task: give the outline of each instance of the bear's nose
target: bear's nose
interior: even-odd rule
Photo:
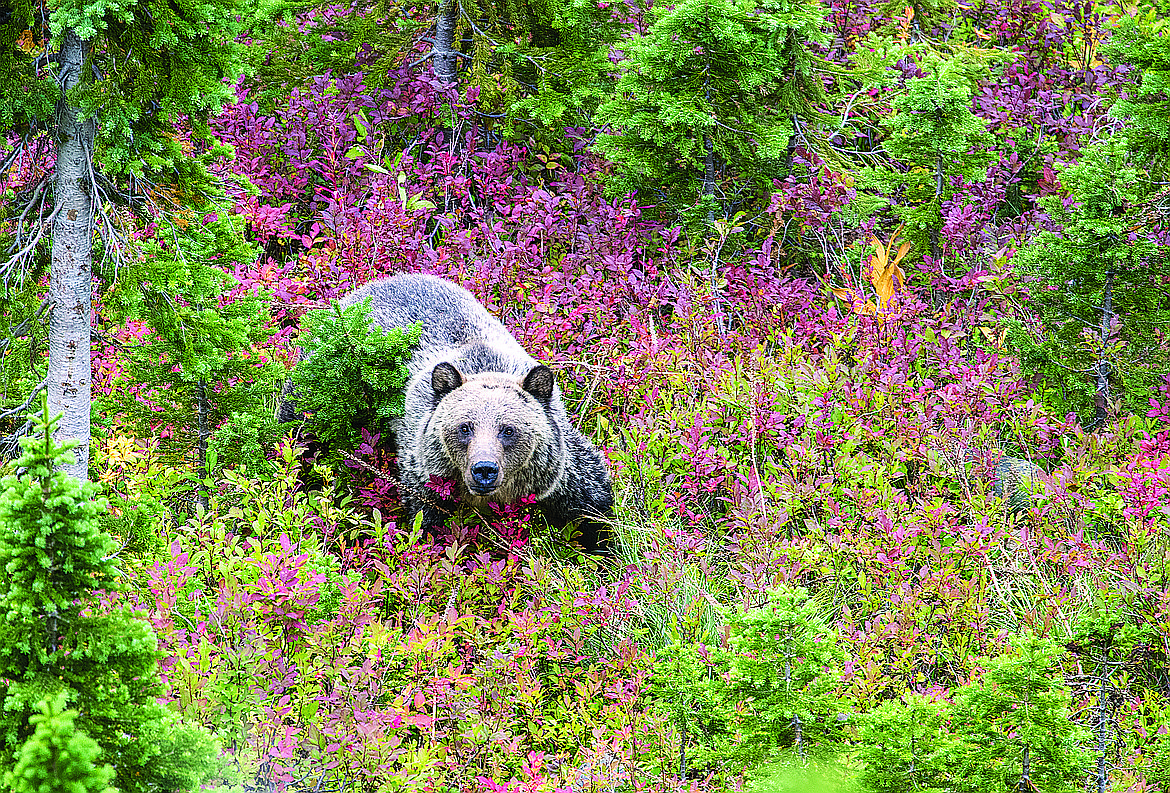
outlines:
[[[478,461],[472,467],[472,477],[477,487],[488,489],[494,487],[497,481],[499,469],[496,463],[488,461]]]

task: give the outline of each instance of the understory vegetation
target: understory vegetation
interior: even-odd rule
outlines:
[[[1166,5],[1020,0],[949,2],[686,0],[679,3],[357,2],[354,6],[271,2],[239,13],[231,66],[215,72],[234,97],[218,114],[155,109],[172,129],[149,168],[203,168],[199,189],[169,186],[120,153],[125,196],[108,183],[95,241],[91,486],[51,472],[62,456],[36,406],[47,368],[49,245],[24,233],[39,181],[55,164],[32,99],[0,114],[0,234],[27,258],[0,268],[0,432],[5,438],[0,501],[0,748],[0,785],[18,790],[411,791],[477,793],[620,791],[1170,791],[1170,113]],[[571,415],[608,458],[615,482],[614,556],[588,557],[521,504],[455,515],[437,538],[402,517],[388,426],[413,331],[367,334],[363,307],[341,312],[332,301],[375,277],[430,272],[467,286],[558,379]],[[51,33],[37,3],[0,14],[3,80],[37,62]],[[288,372],[313,398],[314,434],[274,419]],[[50,762],[75,769],[74,787],[43,787]],[[298,370],[298,345],[315,355]]]

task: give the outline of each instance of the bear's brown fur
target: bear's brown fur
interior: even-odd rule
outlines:
[[[537,505],[555,527],[562,528],[576,520],[586,551],[606,551],[609,547],[606,519],[612,515],[612,485],[604,458],[591,442],[574,428],[563,406],[553,371],[528,356],[499,320],[490,314],[466,289],[432,275],[399,275],[369,283],[343,297],[343,307],[371,298],[371,322],[388,329],[422,323],[422,334],[409,362],[410,378],[406,388],[404,413],[394,426],[407,518],[421,511],[428,531],[442,524],[444,507],[427,487],[432,476],[455,482],[454,498],[490,515],[488,503],[511,504],[533,494]],[[282,419],[295,415],[295,395],[289,394],[281,410]]]

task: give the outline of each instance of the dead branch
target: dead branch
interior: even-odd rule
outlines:
[[[28,410],[34,400],[47,386],[47,379],[41,381],[37,386],[33,388],[26,400],[20,405],[14,408],[0,412],[0,420],[23,413]]]

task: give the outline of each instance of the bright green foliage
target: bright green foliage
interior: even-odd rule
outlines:
[[[512,105],[512,115],[533,118],[559,133],[567,125],[592,125],[592,113],[612,92],[614,80],[610,77],[614,67],[609,58],[611,46],[619,46],[629,24],[619,18],[626,6],[615,4],[603,7],[593,0],[547,0],[539,4],[543,35],[532,37],[530,45],[512,54],[512,44],[501,48],[505,56],[511,55],[513,79],[526,86],[526,96]]]
[[[1150,657],[1141,649],[1159,641],[1155,616],[1143,612],[1142,600],[1127,593],[1105,591],[1098,593],[1096,601],[1079,614],[1073,626],[1072,645],[1077,648],[1079,657],[1090,673],[1107,676],[1124,667],[1131,681],[1149,689],[1158,689],[1163,669],[1157,657]]]
[[[694,771],[719,770],[734,754],[734,703],[727,701],[725,684],[726,656],[717,649],[698,644],[671,644],[660,651],[652,668],[651,694],[682,736],[686,767]]]
[[[743,700],[749,705],[740,725],[743,739],[740,755],[762,760],[780,748],[803,754],[819,752],[834,745],[840,739],[842,723],[836,718],[845,708],[838,693],[839,667],[846,657],[833,634],[803,588],[780,587],[770,592],[767,604],[734,617],[730,623],[729,694],[733,701]]]
[[[209,453],[213,454],[218,464],[208,471],[214,476],[221,469],[245,466],[249,471],[270,470],[273,464],[268,458],[268,454],[276,445],[285,432],[270,411],[253,411],[249,412],[232,412],[212,434],[209,445]],[[257,403],[257,407],[265,407],[264,403]]]
[[[1170,735],[1162,734],[1156,740],[1153,749],[1149,768],[1146,775],[1149,782],[1156,786],[1156,790],[1163,791],[1170,790]]]
[[[951,736],[948,722],[951,708],[949,704],[920,694],[907,693],[897,702],[886,702],[862,717],[859,758],[864,765],[857,778],[865,789],[877,793],[899,793],[910,790],[932,793],[947,791],[953,766],[951,758],[958,745]]]
[[[563,143],[562,132],[566,125],[590,125],[590,114],[611,90],[613,65],[609,60],[610,46],[619,46],[630,24],[630,9],[624,4],[600,4],[586,0],[460,0],[461,19],[455,35],[471,45],[462,49],[468,53],[466,83],[480,88],[480,104],[508,111],[512,119],[529,122],[512,132],[531,135],[530,119],[536,119],[552,131],[552,139]]]
[[[652,695],[684,737],[687,767],[693,770],[750,768],[780,758],[818,756],[834,749],[842,736],[838,716],[845,705],[838,694],[839,666],[845,655],[803,588],[780,587],[770,592],[767,604],[731,617],[727,650],[700,644],[670,645],[661,652],[653,668]]]
[[[790,762],[780,763],[757,770],[752,775],[754,779],[746,789],[749,793],[850,793],[858,788],[849,775],[848,769],[836,762]]]
[[[595,148],[618,166],[612,189],[619,193],[640,189],[643,204],[656,199],[665,214],[700,220],[715,208],[714,184],[703,185],[709,147],[715,162],[730,168],[719,179],[724,198],[743,189],[767,196],[773,177],[782,176],[786,151],[795,123],[809,122],[824,94],[816,57],[807,50],[807,43],[823,41],[824,8],[816,1],[784,0],[684,0],[676,5],[656,7],[649,32],[630,40],[613,96],[599,107],[594,123],[610,130],[598,138]]]
[[[297,408],[310,416],[309,425],[317,438],[334,450],[351,450],[360,442],[362,427],[371,432],[387,432],[391,418],[402,413],[404,405],[404,390],[409,374],[406,365],[412,347],[417,341],[422,327],[384,330],[370,322],[370,302],[368,298],[361,303],[343,309],[335,302],[331,308],[309,312],[304,318],[303,357],[291,374],[297,395]]]
[[[1036,788],[1051,793],[1078,790],[1090,763],[1082,746],[1087,736],[1070,718],[1070,691],[1064,683],[1058,660],[1060,649],[1049,639],[1029,634],[1011,637],[1011,651],[987,662],[987,670],[981,679],[956,690],[952,730],[965,743],[953,756],[953,790],[983,793],[1017,789],[1027,763],[1029,780]]]
[[[244,242],[240,218],[223,213],[210,215],[204,222],[192,216],[180,227],[174,227],[141,244],[138,258],[116,273],[105,301],[108,316],[115,321],[146,320],[168,348],[168,362],[181,368],[186,380],[216,376],[235,352],[247,348],[258,336],[266,312],[261,295],[251,295],[222,306],[219,301],[236,283],[222,268],[254,261],[259,253],[255,245]]]
[[[1109,362],[1115,397],[1123,413],[1143,409],[1170,362],[1157,330],[1170,326],[1170,303],[1166,302],[1164,280],[1170,276],[1170,251],[1131,229],[1134,220],[1125,211],[1147,199],[1153,189],[1121,141],[1111,138],[1085,149],[1078,163],[1061,172],[1061,182],[1070,192],[1072,201],[1064,203],[1058,195],[1042,200],[1044,207],[1063,228],[1060,233],[1042,232],[1014,260],[1019,271],[1035,279],[1029,304],[1043,319],[1048,332],[1039,342],[1017,325],[1011,337],[1026,366],[1049,386],[1044,396],[1058,414],[1077,410],[1084,418],[1094,403],[1094,383],[1090,377],[1068,377],[1068,369],[1089,373],[1102,360]],[[1107,282],[1116,322],[1101,339],[1102,310]]]
[[[1110,111],[1112,115],[1126,119],[1124,134],[1130,151],[1146,161],[1151,170],[1164,174],[1170,166],[1170,41],[1165,20],[1121,15],[1114,31],[1102,49],[1114,61],[1129,64],[1135,68],[1138,84],[1129,86]]]
[[[0,481],[0,570],[4,571],[0,625],[5,640],[0,642],[0,668],[19,661],[27,664],[29,669],[47,666],[58,654],[57,645],[62,632],[75,624],[82,605],[76,601],[78,594],[100,587],[114,587],[116,570],[111,555],[116,548],[112,538],[98,530],[97,519],[105,504],[95,501],[97,491],[90,485],[84,487],[53,467],[69,453],[55,446],[47,434],[41,433],[22,440],[24,451],[16,466],[26,470],[24,477],[8,476]],[[44,427],[53,424],[45,416]],[[10,677],[8,668],[0,677]]]
[[[251,294],[224,304],[220,297],[231,291],[236,281],[213,263],[228,267],[237,262],[253,262],[257,250],[243,241],[236,216],[221,214],[203,223],[194,218],[183,228],[142,243],[140,259],[120,270],[105,300],[107,318],[117,322],[136,320],[145,322],[154,332],[125,348],[125,382],[139,384],[135,391],[122,387],[100,401],[104,412],[141,437],[153,435],[159,425],[171,425],[175,434],[161,447],[171,459],[185,459],[198,442],[198,401],[201,381],[207,401],[209,430],[213,430],[232,413],[272,416],[272,395],[278,388],[283,369],[256,350],[267,337],[267,307],[261,295]]]
[[[96,590],[115,591],[121,587],[113,539],[99,529],[98,516],[105,504],[95,499],[95,488],[54,469],[70,456],[68,447],[58,447],[51,439],[52,420],[44,416],[33,435],[21,440],[25,452],[16,464],[27,473],[0,480],[0,625],[0,763],[10,769],[35,730],[30,719],[43,699],[63,694],[81,715],[74,719],[77,728],[99,744],[103,760],[115,768],[114,786],[125,793],[194,788],[206,777],[217,753],[212,739],[199,729],[183,726],[156,698],[160,692],[157,640],[150,628],[127,608],[110,610],[96,602]]]
[[[11,777],[6,784],[15,793],[114,793],[108,784],[115,773],[111,766],[95,766],[101,751],[97,743],[77,729],[74,722],[78,714],[76,710],[66,710],[67,696],[62,692],[37,704],[38,713],[29,719],[36,732],[23,746]]]
[[[986,123],[971,111],[971,84],[967,75],[969,64],[963,56],[947,58],[931,54],[921,65],[927,76],[908,79],[905,90],[892,101],[895,112],[886,122],[887,129],[883,147],[895,161],[907,165],[906,169],[865,171],[865,179],[887,195],[902,189],[902,201],[894,211],[906,224],[909,238],[916,242],[919,251],[928,250],[927,239],[941,227],[940,203],[954,193],[950,178],[958,174],[969,180],[983,180],[990,155],[981,149],[990,146],[992,139],[986,128]]]
[[[207,116],[233,99],[231,83],[240,70],[240,46],[234,42],[245,6],[235,0],[109,0],[95,3],[84,0],[62,0],[52,13],[53,38],[69,27],[83,40],[93,42],[91,56],[93,69],[86,72],[73,100],[84,114],[100,119],[94,155],[110,179],[128,172],[174,183],[191,202],[207,179],[206,162],[221,153],[207,126]],[[184,149],[183,137],[174,133],[184,116],[190,121],[191,140],[202,153]]]

